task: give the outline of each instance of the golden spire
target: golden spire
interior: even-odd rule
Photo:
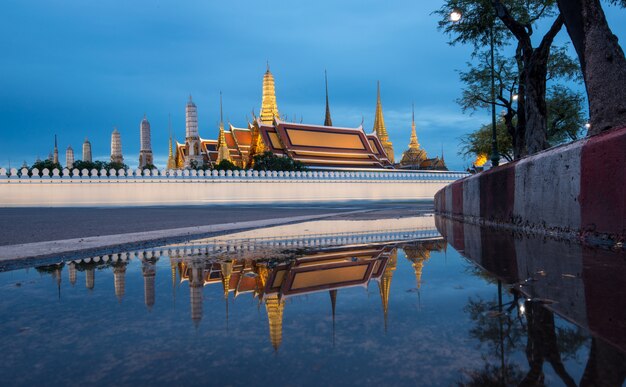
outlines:
[[[393,163],[394,161],[394,155],[392,143],[389,140],[389,139],[385,124],[384,119],[380,94],[380,83],[378,80],[377,87],[377,100],[375,116],[374,125],[374,130],[377,136],[382,144],[388,159]]]
[[[221,262],[220,264],[222,277],[222,281],[224,293],[224,298],[228,298],[230,283],[233,267],[233,262],[231,261],[227,261],[225,262]]]
[[[168,145],[169,151],[167,165],[167,169],[176,169],[176,163],[174,157],[174,152],[172,139],[171,120],[171,115],[168,115],[169,140],[169,147]]]
[[[329,106],[328,86],[326,69],[325,72],[325,81],[326,101],[326,106],[325,117],[324,126],[332,126],[332,121]]]
[[[383,309],[384,316],[385,332],[387,329],[387,320],[389,300],[391,280],[392,280],[393,273],[396,269],[397,261],[397,250],[394,249],[390,256],[388,261],[384,272],[379,282],[379,288]]]
[[[224,130],[223,118],[222,107],[222,94],[220,90],[220,117],[219,132],[217,148],[218,148],[218,152],[217,163],[219,163],[224,160],[231,161],[230,155],[230,151],[226,142]]]
[[[409,149],[418,150],[419,150],[420,146],[417,137],[416,132],[416,128],[414,116],[414,104],[412,104],[412,128],[409,146]]]
[[[277,294],[268,297],[265,302],[266,309],[268,317],[270,338],[273,347],[276,352],[281,345],[282,339],[282,322],[283,318],[284,302],[280,300]]]
[[[430,251],[422,245],[417,246],[413,245],[403,247],[405,254],[407,259],[412,262],[412,267],[413,267],[416,280],[416,285],[417,289],[421,289],[421,281],[422,273],[425,262],[429,260],[430,256]]]
[[[280,118],[277,106],[275,91],[275,85],[274,78],[269,68],[269,64],[268,62],[267,69],[264,75],[263,80],[263,86],[262,103],[260,115],[260,120],[265,124],[272,124],[274,119],[275,118]]]

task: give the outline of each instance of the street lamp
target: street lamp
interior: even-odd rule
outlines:
[[[490,157],[492,163],[492,167],[495,167],[499,165],[500,157],[498,150],[497,140],[496,119],[495,92],[495,77],[494,40],[494,36],[495,14],[490,27],[490,62],[491,94],[492,116],[492,153]],[[450,14],[450,20],[454,23],[460,21],[462,17],[462,12],[458,9],[454,9]],[[517,93],[512,97],[517,101]]]

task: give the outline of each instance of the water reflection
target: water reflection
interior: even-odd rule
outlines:
[[[615,386],[622,385],[626,378],[626,300],[624,289],[613,285],[626,279],[626,263],[624,253],[593,249],[573,243],[556,241],[543,237],[519,234],[449,220],[438,216],[436,222],[438,229],[457,251],[488,271],[498,285],[498,302],[471,298],[466,308],[475,324],[470,334],[489,346],[499,364],[487,361],[482,369],[469,371],[469,385],[499,384],[532,386],[545,384],[545,367],[548,363],[562,384],[570,386],[578,385],[564,363],[564,359],[571,358],[586,344],[587,336],[579,327],[590,329],[594,334],[591,339],[591,349],[579,385],[600,385]],[[523,345],[525,339],[524,351],[528,366],[526,371],[519,365],[509,363],[507,359],[515,349]],[[579,325],[564,327],[555,325],[555,312]],[[511,298],[510,302],[502,304],[503,282]]]
[[[169,259],[173,291],[187,284],[189,292],[190,318],[197,328],[204,316],[204,287],[217,285],[222,290],[227,320],[229,303],[240,297],[250,297],[257,300],[259,306],[263,305],[267,315],[270,341],[273,348],[278,351],[282,341],[283,312],[289,298],[328,291],[334,326],[336,303],[339,291],[351,287],[360,287],[367,289],[372,281],[377,284],[384,324],[386,329],[392,278],[397,266],[398,248],[402,249],[414,269],[416,289],[420,289],[423,266],[430,257],[431,251],[442,251],[446,244],[441,238],[417,241],[410,243],[352,246],[294,251],[270,250],[282,258],[258,258],[258,254],[245,254],[253,257],[235,259],[198,246],[185,249],[169,250],[169,257],[158,250],[108,255],[61,263],[35,267],[38,272],[51,275],[57,282],[60,297],[62,271],[67,266],[70,285],[75,286],[78,272],[84,272],[86,290],[94,291],[96,271],[112,270],[115,296],[121,304],[125,295],[127,268],[131,261],[140,260],[143,283],[145,305],[149,310],[154,306],[156,298],[156,266],[159,259]],[[269,255],[264,250],[262,256]]]
[[[362,384],[371,385],[621,385],[624,381],[623,289],[616,287],[611,272],[620,275],[619,256],[583,251],[580,247],[477,229],[437,219],[437,226],[462,257],[428,226],[436,221],[431,217],[417,222],[392,220],[335,225],[335,236],[319,224],[235,234],[156,248],[54,263],[0,273],[0,288],[4,296],[0,304],[0,352],[5,354],[0,372],[18,385],[46,381],[48,385],[63,384],[70,378],[76,383],[107,384],[199,384],[207,380],[229,384],[330,385]]]

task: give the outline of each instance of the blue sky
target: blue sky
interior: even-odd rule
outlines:
[[[380,80],[386,124],[398,158],[407,146],[410,133],[411,102],[415,103],[418,139],[430,156],[440,155],[443,147],[448,165],[456,170],[470,163],[457,155],[460,136],[489,121],[488,111],[464,115],[454,100],[459,96],[461,87],[456,70],[463,68],[470,55],[470,47],[446,45],[447,38],[436,29],[437,18],[430,13],[441,5],[441,1],[403,1],[387,2],[364,0],[322,1],[242,1],[82,0],[60,1],[3,0],[0,6],[0,74],[0,166],[16,165],[46,157],[53,147],[53,135],[57,133],[63,162],[65,148],[71,144],[80,159],[81,144],[86,136],[92,141],[94,158],[107,160],[110,152],[110,135],[115,125],[120,130],[125,161],[132,166],[137,164],[139,145],[139,124],[145,112],[152,125],[152,144],[156,164],[163,166],[167,157],[168,117],[171,113],[174,134],[181,142],[184,137],[184,106],[190,93],[198,106],[200,134],[205,138],[216,138],[219,115],[219,90],[223,92],[225,118],[236,126],[245,126],[253,108],[258,114],[261,101],[262,77],[268,60],[275,76],[279,110],[290,117],[303,117],[305,123],[322,124],[324,117],[324,68],[328,71],[331,111],[335,126],[358,127],[363,116],[365,129],[372,129],[376,95],[376,80]],[[626,41],[625,10],[604,6],[612,28],[621,41]],[[563,30],[558,39],[565,42],[569,37]]]

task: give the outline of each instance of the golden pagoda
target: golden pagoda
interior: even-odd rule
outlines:
[[[228,145],[226,141],[224,129],[222,107],[222,95],[220,91],[220,119],[218,140],[217,149],[218,149],[218,153],[216,162],[219,164],[221,161],[226,160],[232,162],[230,155],[230,151]]]
[[[267,70],[264,75],[263,80],[263,85],[262,104],[261,108],[260,117],[261,122],[268,124],[272,124],[275,118],[280,118],[276,100],[274,77],[270,71],[269,64],[268,62],[267,66]]]
[[[268,296],[265,301],[266,311],[268,316],[270,339],[274,350],[277,351],[281,344],[282,340],[282,326],[283,318],[284,302],[280,299],[278,294]]]
[[[377,100],[375,116],[374,127],[373,129],[382,144],[388,160],[392,163],[394,162],[394,155],[393,146],[389,139],[385,124],[384,119],[381,100],[380,93],[380,81],[377,84]]]
[[[400,164],[402,166],[414,166],[419,167],[422,162],[427,159],[427,155],[425,151],[421,149],[417,138],[415,121],[414,114],[414,106],[412,106],[412,128],[410,140],[409,147],[403,154]]]

